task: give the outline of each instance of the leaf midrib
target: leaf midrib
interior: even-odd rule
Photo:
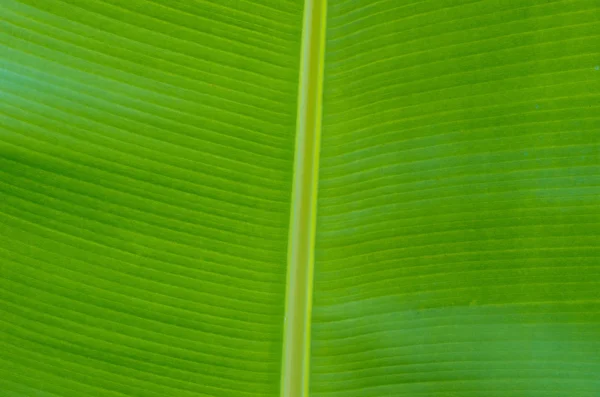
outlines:
[[[299,80],[294,169],[288,247],[288,273],[287,277],[280,395],[284,397],[300,397],[308,395],[308,386],[310,355],[310,331],[311,321],[316,214],[322,105],[323,67],[325,42],[326,0],[305,0]]]

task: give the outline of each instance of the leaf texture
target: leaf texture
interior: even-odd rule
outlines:
[[[302,14],[302,3],[261,0],[260,4],[242,1],[45,1],[2,1],[2,105],[0,160],[0,224],[2,229],[0,295],[0,395],[30,396],[158,396],[277,395],[279,388],[288,230]]]
[[[0,158],[0,397],[273,396],[280,395],[290,217],[301,67],[304,0],[3,0],[1,5]],[[310,394],[316,396],[583,397],[600,395],[600,13],[598,0],[375,0],[327,0],[324,68],[323,87],[311,336]]]
[[[329,0],[324,87],[324,107],[316,247],[312,338],[311,388],[313,396],[600,396],[600,244],[600,118],[599,41],[600,9],[595,1],[421,1],[417,2]]]

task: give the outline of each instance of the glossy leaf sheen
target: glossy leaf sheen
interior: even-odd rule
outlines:
[[[0,151],[0,397],[125,396],[277,396],[280,392],[288,252],[304,4],[297,0],[129,0],[3,0],[1,10]],[[311,333],[310,394],[316,396],[474,396],[600,396],[600,8],[596,0],[422,0],[328,0],[327,8]]]

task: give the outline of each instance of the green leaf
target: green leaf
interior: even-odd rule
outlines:
[[[600,395],[600,18],[597,0],[427,0],[403,2],[395,0],[127,0],[3,0],[1,9],[0,154],[0,397],[145,396],[421,396],[581,397]]]
[[[3,62],[0,176],[1,273],[0,390],[30,397],[45,392],[60,396],[126,396],[277,395],[279,391],[285,290],[287,242],[294,149],[298,75],[303,7],[299,2],[263,1],[259,4],[237,1],[202,2],[96,1],[8,1],[3,1]],[[19,391],[18,384],[33,391]]]
[[[408,2],[329,1],[328,18],[315,268],[312,341],[311,386],[312,396],[516,396],[600,396],[600,160],[600,75],[596,66],[600,60],[600,9],[595,1],[461,1],[447,0]]]

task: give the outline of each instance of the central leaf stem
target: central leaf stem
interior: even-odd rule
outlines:
[[[294,170],[288,251],[288,265],[281,384],[281,397],[303,397],[308,395],[308,387],[310,356],[310,336],[312,301],[316,205],[318,182],[318,169],[321,127],[323,72],[325,36],[326,0],[306,0],[305,4],[299,86]]]

